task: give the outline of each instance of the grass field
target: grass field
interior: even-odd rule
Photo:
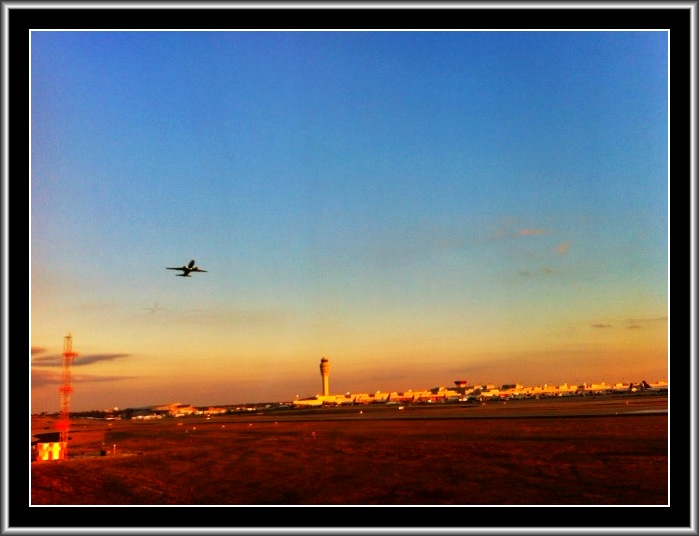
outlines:
[[[68,459],[31,463],[31,505],[666,505],[668,501],[668,429],[667,396],[588,400],[528,400],[474,404],[327,408],[206,417],[171,418],[154,421],[121,421],[77,420],[72,422]],[[32,433],[52,428],[52,420],[33,418]]]

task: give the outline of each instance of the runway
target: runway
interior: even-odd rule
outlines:
[[[597,396],[554,397],[535,399],[472,401],[462,403],[410,404],[377,404],[333,407],[327,406],[310,408],[263,411],[220,417],[246,421],[266,421],[282,419],[286,421],[312,420],[381,419],[473,419],[496,418],[574,417],[616,415],[627,415],[649,413],[668,413],[668,395],[601,395]]]

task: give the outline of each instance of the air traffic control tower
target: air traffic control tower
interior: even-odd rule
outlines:
[[[322,379],[322,392],[323,396],[329,396],[329,379],[330,369],[329,360],[325,357],[323,357],[320,362],[320,371]]]

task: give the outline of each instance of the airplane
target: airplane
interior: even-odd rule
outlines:
[[[207,271],[195,266],[195,260],[191,260],[188,265],[180,267],[166,267],[166,269],[176,270],[180,270],[184,273],[178,274],[175,276],[190,277],[190,272],[207,272]]]

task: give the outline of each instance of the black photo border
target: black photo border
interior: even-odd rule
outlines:
[[[1,400],[2,446],[0,532],[10,534],[92,533],[275,534],[414,534],[607,533],[696,534],[696,398],[695,287],[696,129],[696,2],[435,2],[431,3],[365,2],[57,2],[1,1],[2,69],[2,339]],[[586,30],[668,29],[670,34],[670,95],[671,183],[675,201],[689,199],[689,217],[686,223],[683,205],[675,205],[675,272],[685,267],[676,257],[690,250],[689,352],[685,352],[683,315],[687,293],[681,278],[675,286],[675,354],[671,357],[670,500],[668,507],[438,507],[233,507],[117,507],[39,507],[30,505],[28,408],[30,383],[27,348],[19,345],[19,317],[27,312],[23,282],[26,273],[14,270],[32,238],[24,236],[29,198],[29,36],[31,29],[230,29],[441,29],[528,30],[537,29]],[[690,248],[682,242],[689,226]],[[10,266],[9,253],[16,253]]]

